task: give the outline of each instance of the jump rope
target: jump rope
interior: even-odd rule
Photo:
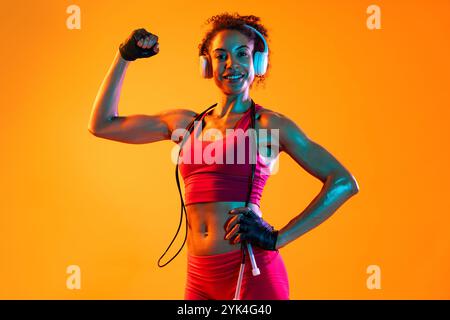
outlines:
[[[194,122],[199,118],[203,120],[204,115],[217,105],[216,103],[205,110],[195,117],[193,121],[189,125],[180,146],[175,171],[175,175],[180,198],[180,221],[175,235],[167,248],[158,261],[158,266],[163,267],[170,263],[181,251],[183,248],[187,239],[188,227],[189,223],[188,222],[187,214],[180,186],[178,171],[178,167],[179,159],[183,146],[186,141],[186,136],[190,135],[194,127]],[[260,271],[257,266],[251,244],[246,241],[241,241],[241,263],[235,294],[233,300],[239,300],[242,283],[245,267],[245,247],[247,249],[252,267],[252,272],[253,276],[260,275]],[[264,75],[267,69],[268,59],[268,46],[264,37],[259,31],[252,27],[245,24],[246,27],[254,31],[262,40],[264,44],[264,52],[255,52],[254,57],[254,67],[256,75]],[[161,259],[165,256],[175,240],[181,228],[183,217],[183,211],[186,220],[185,237],[182,245],[175,255],[165,263],[161,265],[160,263]],[[203,78],[211,78],[212,76],[211,66],[207,56],[200,56],[200,70]],[[249,179],[247,200],[245,206],[248,207],[252,190],[256,165],[256,161],[252,161],[252,173]],[[251,108],[251,125],[253,130],[255,130],[256,109],[254,101],[252,99]],[[256,152],[258,147],[255,133],[255,138]]]

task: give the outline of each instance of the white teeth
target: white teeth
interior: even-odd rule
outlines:
[[[237,79],[243,77],[243,75],[236,75],[234,76],[226,76],[223,78],[230,79]]]

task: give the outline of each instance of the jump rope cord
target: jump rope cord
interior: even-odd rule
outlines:
[[[252,274],[255,276],[261,274],[256,264],[251,244],[245,241],[241,241],[241,264],[239,273],[237,283],[235,294],[233,300],[240,300],[240,292],[242,284],[243,277],[245,269],[245,246],[247,248],[252,266]],[[248,207],[250,200],[252,190],[255,171],[256,170],[257,152],[256,153],[255,158],[252,162],[252,174],[249,180],[247,200],[245,206]],[[252,128],[255,129],[255,120],[256,108],[254,103],[252,99],[251,112],[252,112],[251,116],[251,120]],[[257,149],[257,142],[256,131],[255,133],[255,145]]]
[[[162,268],[168,264],[180,253],[184,246],[187,239],[188,227],[188,220],[186,211],[181,190],[178,172],[178,160],[182,149],[187,140],[187,136],[190,135],[193,128],[195,122],[198,118],[202,118],[204,114],[208,112],[209,110],[217,105],[217,103],[208,108],[197,116],[190,124],[187,129],[187,133],[185,134],[181,143],[175,170],[176,181],[180,197],[180,203],[181,207],[179,224],[176,232],[172,240],[167,248],[162,255],[158,260],[158,266]],[[177,236],[180,230],[182,224],[183,216],[183,210],[184,212],[186,222],[185,235],[183,243],[180,248],[177,252],[170,260],[165,263],[161,265],[160,262],[165,255],[171,247]]]

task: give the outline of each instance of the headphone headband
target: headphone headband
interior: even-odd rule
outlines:
[[[255,28],[249,25],[245,24],[243,25],[245,26],[253,31],[260,37],[264,44],[264,49],[263,53],[268,53],[268,46],[266,41],[263,35]]]

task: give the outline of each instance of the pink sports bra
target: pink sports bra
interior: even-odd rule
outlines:
[[[251,127],[251,106],[237,122],[231,135],[228,131],[224,137],[214,141],[205,141],[199,140],[199,128],[204,116],[199,120],[181,149],[179,168],[185,184],[185,204],[204,202],[229,201],[247,201],[248,191],[248,185],[252,172],[252,166],[250,160],[250,139],[254,136],[245,134],[247,129]],[[270,173],[270,169],[258,152],[250,202],[260,205],[260,201],[263,190]],[[262,108],[259,104],[255,104],[256,112]]]

